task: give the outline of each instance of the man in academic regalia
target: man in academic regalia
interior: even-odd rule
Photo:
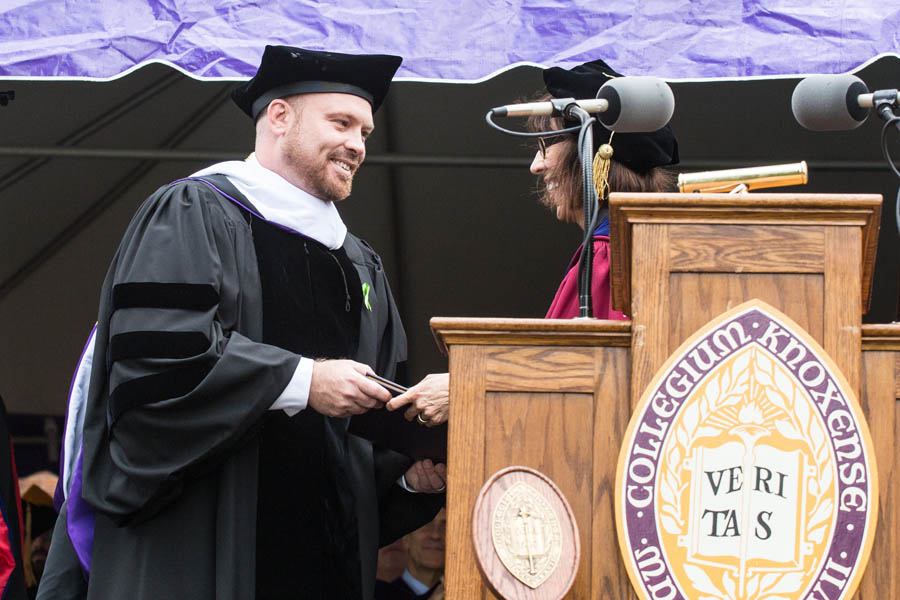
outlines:
[[[245,161],[223,162],[161,188],[143,204],[126,231],[103,285],[83,427],[83,442],[62,514],[74,515],[85,500],[95,520],[89,546],[82,549],[70,522],[59,548],[75,548],[83,572],[89,571],[87,598],[168,599],[370,598],[374,585],[376,548],[431,520],[444,498],[444,467],[424,460],[416,463],[346,433],[349,417],[385,403],[390,393],[363,375],[370,371],[391,379],[406,354],[405,335],[379,258],[369,245],[348,233],[333,204],[350,194],[353,176],[365,157],[365,140],[374,128],[372,116],[384,98],[401,58],[382,55],[350,55],[269,46],[256,76],[232,92],[237,105],[256,121],[255,153]],[[46,570],[51,570],[60,525]]]

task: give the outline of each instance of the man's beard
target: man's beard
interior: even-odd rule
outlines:
[[[330,172],[332,159],[342,160],[354,166],[358,163],[358,159],[346,152],[334,151],[323,159],[319,154],[314,155],[308,154],[303,151],[304,146],[298,134],[295,130],[294,143],[288,145],[285,151],[285,159],[296,171],[309,188],[306,191],[323,200],[335,202],[341,201],[349,196],[352,188],[353,173],[346,179],[339,178]]]

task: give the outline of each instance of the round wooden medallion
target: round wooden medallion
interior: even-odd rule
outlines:
[[[484,485],[477,498],[473,513],[473,539],[478,565],[487,584],[495,595],[504,599],[554,600],[563,598],[573,585],[580,558],[580,541],[576,522],[569,504],[557,486],[548,478],[536,470],[521,466],[511,466],[497,472]]]

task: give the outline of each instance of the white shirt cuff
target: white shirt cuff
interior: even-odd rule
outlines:
[[[405,477],[405,473],[397,480],[397,484],[407,491],[413,493],[420,493],[410,486],[408,484]]]
[[[293,416],[306,408],[310,389],[314,360],[310,358],[302,357],[290,381],[280,395],[270,407],[269,410],[283,410],[289,416]]]

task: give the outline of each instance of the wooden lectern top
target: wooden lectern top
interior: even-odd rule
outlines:
[[[828,226],[853,226],[862,228],[861,281],[861,314],[868,310],[881,212],[881,196],[877,194],[816,194],[750,193],[744,194],[612,193],[610,197],[611,251],[611,280],[613,308],[630,314],[632,296],[633,226],[638,225],[665,225],[671,229],[668,238],[671,271],[678,271],[681,263],[696,267],[698,260],[707,263],[710,271],[748,273],[758,268],[760,272],[778,272],[779,264],[787,272],[796,272],[800,268],[812,273],[824,271],[824,247],[814,228]]]
[[[448,346],[454,344],[533,345],[537,344],[557,346],[596,346],[629,347],[631,338],[631,323],[627,321],[616,321],[592,319],[532,319],[498,318],[433,317],[429,322],[438,347],[444,354],[448,354]]]

